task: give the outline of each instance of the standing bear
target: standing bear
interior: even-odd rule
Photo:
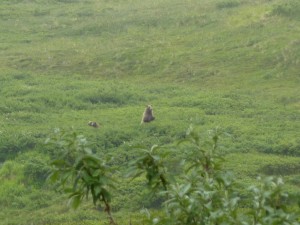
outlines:
[[[153,109],[151,105],[148,105],[145,110],[143,114],[143,115],[142,119],[141,124],[144,123],[153,121],[155,118],[153,115]]]

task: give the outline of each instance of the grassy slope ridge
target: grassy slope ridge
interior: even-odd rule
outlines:
[[[241,180],[250,184],[258,174],[282,175],[287,179],[289,190],[294,194],[299,194],[300,176],[299,169],[300,141],[299,136],[300,124],[299,120],[300,102],[299,94],[300,80],[300,3],[295,0],[195,0],[184,1],[174,0],[128,0],[122,1],[88,0],[84,1],[68,0],[10,0],[0,0],[0,94],[0,161],[4,163],[0,169],[0,203],[0,220],[5,224],[45,224],[57,222],[98,219],[90,205],[85,206],[75,214],[62,205],[66,202],[52,193],[48,186],[41,188],[39,181],[44,179],[43,173],[37,173],[39,166],[48,161],[50,149],[44,146],[44,140],[58,127],[67,130],[73,129],[87,137],[95,151],[116,157],[116,165],[123,165],[135,152],[127,145],[141,143],[146,145],[171,143],[176,139],[184,136],[185,129],[192,123],[203,132],[218,125],[232,137],[221,141],[229,153],[226,167],[233,169]],[[143,203],[143,183],[141,179],[129,187],[125,186],[121,190],[128,195],[116,196],[116,208],[122,210],[137,210]],[[141,113],[147,103],[153,104],[156,121],[146,126],[140,126]],[[95,120],[101,123],[101,128],[97,130],[87,126],[88,120]],[[237,161],[249,165],[246,169],[240,165]],[[142,192],[138,197],[131,194],[135,191]],[[123,203],[132,199],[131,207]]]

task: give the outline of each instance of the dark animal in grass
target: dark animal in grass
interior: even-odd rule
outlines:
[[[148,105],[145,110],[143,114],[143,115],[142,119],[141,124],[144,123],[150,122],[154,120],[155,118],[153,115],[153,109],[151,105]]]
[[[100,125],[96,122],[90,121],[88,123],[89,126],[95,127],[93,128],[98,128],[99,126]]]

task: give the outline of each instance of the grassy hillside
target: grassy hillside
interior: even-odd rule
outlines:
[[[300,96],[300,3],[296,0],[193,0],[186,1],[172,0],[113,0],[52,0],[0,0],[0,162],[0,212],[0,224],[67,224],[72,221],[89,224],[99,219],[91,205],[87,204],[76,213],[69,210],[65,199],[52,191],[52,187],[45,182],[48,162],[54,149],[44,144],[46,138],[52,135],[55,127],[69,132],[73,130],[87,137],[92,149],[100,154],[114,157],[116,167],[122,168],[130,158],[135,157],[136,151],[130,145],[141,144],[148,146],[154,144],[167,145],[182,137],[191,123],[202,133],[217,126],[231,136],[221,139],[222,148],[228,152],[226,167],[233,170],[246,185],[254,183],[256,175],[281,175],[286,179],[288,191],[299,197],[300,177]],[[122,192],[117,193],[114,204],[121,218],[125,210],[138,214],[139,208],[155,206],[153,202],[145,199],[146,192],[142,178],[133,183],[120,185]],[[153,104],[156,119],[150,124],[140,126],[142,112],[147,104]],[[94,120],[102,124],[98,130],[87,126],[88,120]]]

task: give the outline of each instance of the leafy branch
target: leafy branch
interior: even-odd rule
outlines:
[[[62,189],[61,190],[67,194],[72,207],[76,209],[81,203],[84,198],[88,198],[91,194],[94,205],[100,204],[104,204],[104,210],[108,216],[111,224],[115,225],[117,224],[112,215],[111,206],[111,190],[115,188],[115,182],[112,177],[112,173],[106,161],[94,155],[87,146],[86,140],[80,135],[73,133],[67,136],[63,133],[56,133],[56,137],[51,140],[49,138],[48,142],[52,142],[58,144],[63,152],[64,150],[69,154],[63,153],[59,159],[53,160],[51,164],[52,168],[49,179]]]

